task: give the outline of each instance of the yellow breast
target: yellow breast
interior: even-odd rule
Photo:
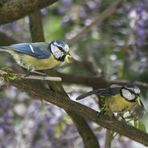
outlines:
[[[61,62],[56,60],[53,56],[52,54],[48,59],[38,59],[34,57],[28,55],[22,54],[16,54],[16,53],[11,51],[10,53],[18,64],[23,67],[27,69],[42,70],[51,69],[61,64]]]
[[[122,97],[120,95],[116,95],[108,98],[107,97],[105,103],[107,108],[112,112],[125,112],[133,109],[133,107],[138,103],[136,102],[130,102],[126,100]]]
[[[51,55],[50,58],[46,59],[37,59],[33,57],[27,55],[23,55],[23,62],[31,65],[36,69],[34,70],[41,70],[50,69],[55,67],[59,65],[60,64],[62,63],[58,61]]]

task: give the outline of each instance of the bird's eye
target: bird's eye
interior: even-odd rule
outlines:
[[[136,95],[135,93],[127,89],[123,88],[121,88],[121,96],[125,98],[126,100],[131,101],[135,100],[137,96]]]

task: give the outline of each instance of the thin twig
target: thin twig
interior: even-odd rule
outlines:
[[[17,75],[17,76],[23,79],[28,79],[37,80],[50,81],[58,81],[58,82],[62,81],[62,78],[60,77],[55,77],[47,76],[43,76],[31,75],[27,76],[24,74],[21,74]]]
[[[138,86],[140,87],[147,88],[148,88],[148,83],[145,83],[140,81],[136,81],[124,80],[112,80],[107,82],[111,85],[114,84],[124,85],[128,83],[133,83]]]
[[[119,8],[121,4],[124,0],[117,0],[119,1],[115,1],[112,5],[107,8],[99,15],[87,26],[82,29],[79,33],[68,41],[69,44],[73,44],[77,41],[85,34],[89,31],[90,31],[92,27],[93,27],[97,24],[101,24],[103,21],[114,13],[116,12],[117,8]]]
[[[132,82],[129,80],[107,80],[103,77],[98,77],[86,76],[78,75],[70,74],[58,73],[61,78],[62,78],[63,82],[67,83],[68,84],[76,84],[88,86],[100,88],[104,88],[110,86],[108,85],[117,84],[124,85],[129,83],[133,83],[139,86],[139,87],[148,88],[148,83],[146,83],[139,81],[132,81]]]
[[[15,79],[19,79],[17,80],[22,79],[31,80],[29,79],[34,80],[50,81],[59,81],[57,82],[62,81],[62,78],[60,77],[48,76],[44,76],[30,75],[26,76],[26,74],[20,74],[10,73],[10,75],[7,74],[9,73],[8,72],[1,70],[0,71],[0,76],[3,77],[6,75],[7,75],[9,76],[7,77],[11,79],[11,78],[15,80]]]

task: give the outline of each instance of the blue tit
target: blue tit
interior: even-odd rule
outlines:
[[[30,72],[34,72],[37,70],[42,70],[51,69],[56,67],[62,63],[65,62],[70,62],[72,59],[71,55],[69,53],[69,46],[63,41],[54,41],[46,43],[44,42],[29,43],[25,43],[13,44],[9,46],[0,47],[0,51],[3,51],[9,53],[13,58],[16,62],[17,64],[26,69]]]
[[[124,113],[128,111],[130,112],[131,111],[137,108],[137,106],[141,108],[141,112],[143,112],[144,108],[143,104],[140,97],[140,89],[136,85],[130,84],[128,84],[124,86],[119,86],[106,88],[104,89],[99,89],[91,91],[85,94],[80,95],[77,99],[78,100],[82,99],[83,98],[93,94],[97,94],[99,98],[99,105],[102,112],[107,114],[118,113]]]

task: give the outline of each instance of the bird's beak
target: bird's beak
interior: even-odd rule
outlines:
[[[73,59],[71,55],[69,54],[67,54],[65,58],[65,62],[70,63],[74,60]]]

